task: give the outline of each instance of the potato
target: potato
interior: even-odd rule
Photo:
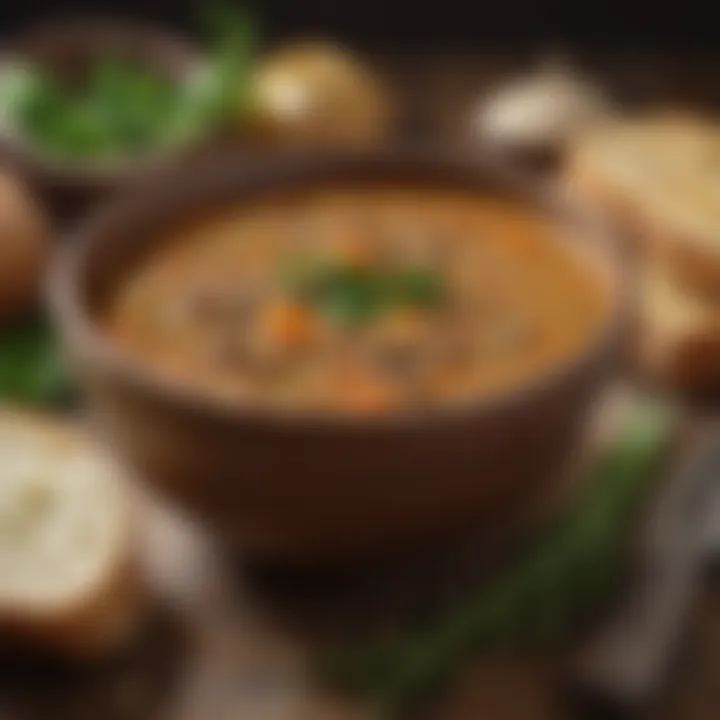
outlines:
[[[49,235],[49,222],[39,204],[20,180],[7,170],[0,169],[0,322],[5,323],[15,320],[36,306],[39,299],[39,290],[50,248]]]
[[[390,117],[390,106],[385,91],[369,69],[354,56],[332,44],[317,42],[305,42],[289,46],[267,57],[257,68],[253,83],[250,134],[261,141],[275,146],[290,147],[358,146],[376,143],[387,133]]]

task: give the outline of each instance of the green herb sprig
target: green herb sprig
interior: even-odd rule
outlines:
[[[368,323],[395,309],[401,308],[416,309],[437,309],[446,301],[446,289],[440,275],[430,268],[418,267],[391,269],[369,266],[353,266],[336,263],[316,261],[307,261],[286,266],[284,274],[286,284],[291,292],[336,324],[346,326],[355,326]]]
[[[251,99],[251,72],[257,48],[259,31],[257,17],[248,8],[242,11],[222,3],[208,4],[203,20],[204,28],[211,41],[208,105],[206,111],[214,122],[234,121],[245,116],[250,107]]]
[[[75,393],[61,358],[54,333],[44,321],[38,319],[4,331],[0,336],[0,399],[33,406],[66,407],[74,402]]]
[[[344,651],[326,667],[334,681],[364,691],[373,699],[382,718],[396,718],[415,702],[447,681],[460,662],[474,649],[505,643],[530,641],[559,642],[578,618],[604,599],[621,577],[623,549],[631,520],[647,490],[674,424],[673,414],[665,407],[654,405],[642,406],[620,432],[616,444],[600,458],[588,479],[585,492],[575,507],[551,529],[533,550],[488,588],[448,611],[427,627],[413,634]]]

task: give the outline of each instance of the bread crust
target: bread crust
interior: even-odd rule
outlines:
[[[109,569],[105,578],[72,603],[30,611],[17,607],[4,609],[0,600],[0,625],[3,634],[20,646],[34,648],[75,659],[90,659],[110,653],[123,646],[132,635],[138,622],[139,578],[136,565],[129,556],[125,556]]]
[[[563,166],[563,179],[575,197],[608,215],[641,253],[646,254],[678,283],[693,293],[702,295],[713,301],[720,300],[720,226],[717,237],[709,237],[712,233],[689,227],[660,202],[653,203],[618,185],[600,165],[597,144],[612,142],[612,126],[603,128],[598,134],[590,132],[578,140],[568,152]],[[633,125],[618,124],[618,134],[630,127],[641,134],[645,122],[648,132],[665,132],[667,142],[684,134],[715,147],[720,155],[720,126],[703,119],[676,112],[650,116],[645,119],[630,121]],[[662,152],[662,142],[658,137],[658,153]]]
[[[692,331],[675,333],[665,328],[645,326],[641,332],[638,353],[638,361],[644,372],[652,378],[675,387],[690,390],[698,390],[720,384],[720,321],[715,321],[703,327],[699,327]]]
[[[112,652],[122,646],[132,635],[141,615],[140,610],[143,597],[143,584],[133,540],[135,536],[131,519],[130,492],[117,503],[117,512],[121,514],[122,530],[103,570],[79,592],[56,602],[47,601],[30,604],[14,602],[0,596],[0,633],[19,646],[77,659],[90,659]],[[24,411],[2,408],[0,412],[0,428],[7,423],[22,423],[25,428],[37,433],[39,444],[49,433],[68,442],[85,444],[90,442],[79,427],[67,422],[57,421]]]
[[[708,229],[688,223],[687,216],[693,217],[693,199],[706,201],[704,171],[705,149],[716,147],[720,155],[720,126],[702,118],[684,113],[666,111],[642,118],[624,121],[591,130],[576,141],[568,151],[562,169],[562,180],[573,197],[607,216],[625,239],[628,247],[639,261],[641,270],[636,349],[636,361],[644,374],[677,388],[696,390],[720,384],[720,226],[717,238],[709,237]],[[614,165],[626,161],[626,150],[644,143],[642,153],[661,158],[657,171],[674,172],[680,183],[688,183],[687,194],[672,207],[673,193],[661,185],[658,194],[644,190],[652,181],[652,170],[638,166],[638,182],[625,185],[613,173]],[[668,158],[661,156],[664,147],[668,147]],[[645,282],[647,277],[654,277],[657,281]],[[701,188],[695,192],[693,182]],[[687,213],[680,207],[687,204]]]

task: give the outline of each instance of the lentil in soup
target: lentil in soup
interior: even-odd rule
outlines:
[[[538,376],[583,350],[601,330],[607,310],[607,296],[593,270],[555,237],[557,229],[539,215],[510,201],[450,189],[367,185],[315,189],[231,207],[177,230],[121,282],[109,306],[107,321],[111,336],[130,354],[170,378],[230,402],[281,410],[376,414],[447,405],[498,393]]]

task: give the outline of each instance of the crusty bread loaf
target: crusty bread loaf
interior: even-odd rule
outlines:
[[[639,241],[639,245],[682,284],[694,291],[715,298],[720,298],[720,124],[709,119],[681,113],[665,112],[649,116],[610,122],[587,132],[573,144],[566,160],[566,181],[573,192],[617,220],[620,226]]]
[[[22,643],[73,656],[93,656],[113,649],[126,638],[136,618],[138,581],[132,555],[128,489],[111,462],[77,428],[12,410],[1,409],[0,414],[0,618],[0,633]]]
[[[694,295],[656,267],[646,266],[643,273],[642,284],[638,351],[640,364],[648,374],[673,386],[686,389],[700,389],[707,386],[720,386],[720,305]]]

